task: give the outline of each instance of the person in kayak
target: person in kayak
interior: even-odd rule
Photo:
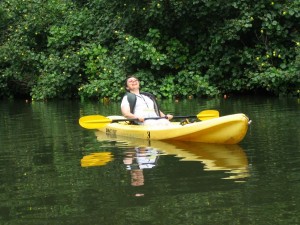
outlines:
[[[138,124],[153,125],[170,125],[169,119],[170,120],[174,117],[170,114],[165,115],[159,108],[154,96],[152,94],[145,92],[140,92],[140,84],[138,78],[131,76],[126,79],[125,83],[125,87],[127,92],[124,96],[121,103],[121,110],[124,117],[129,118],[135,118],[138,120]],[[145,119],[145,118],[160,117],[162,119]]]

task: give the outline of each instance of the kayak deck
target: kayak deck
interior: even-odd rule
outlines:
[[[127,137],[144,139],[151,140],[171,140],[195,142],[224,144],[238,144],[247,134],[249,118],[243,114],[239,113],[203,121],[182,125],[178,122],[171,123],[171,125],[158,127],[157,126],[135,125],[128,125],[124,122],[120,123],[112,123],[103,128],[97,129],[112,137],[123,136]],[[120,118],[122,117],[112,116],[111,119]]]

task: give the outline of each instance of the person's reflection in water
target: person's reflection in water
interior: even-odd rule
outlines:
[[[159,151],[156,150],[150,147],[136,147],[134,152],[127,152],[123,161],[126,166],[126,170],[130,170],[131,178],[131,185],[134,186],[140,186],[144,185],[144,177],[143,170],[146,169],[150,169],[156,166],[159,155]]]

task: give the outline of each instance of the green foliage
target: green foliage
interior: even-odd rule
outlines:
[[[122,69],[122,60],[117,57],[109,57],[109,50],[99,45],[95,44],[87,45],[80,50],[79,54],[85,63],[84,68],[84,81],[79,88],[79,94],[82,99],[89,98],[100,98],[109,97],[113,99],[120,99],[120,92],[124,93],[123,85],[123,81],[122,76],[125,80],[125,75]]]
[[[84,0],[48,0],[44,1],[30,0],[25,4],[23,0],[2,0],[0,6],[0,97],[29,96],[37,100],[56,98],[68,98],[75,97],[119,100],[124,92],[123,81],[128,74],[134,74],[140,77],[143,89],[153,93],[162,98],[198,96],[213,96],[227,92],[249,93],[261,90],[274,94],[296,94],[299,90],[299,53],[300,39],[299,31],[300,1],[271,1],[231,0],[227,1],[215,0],[200,1],[196,0],[181,1],[177,0],[164,1],[156,0],[149,2],[144,1]]]
[[[75,87],[81,82],[80,63],[80,58],[78,54],[74,54],[73,51],[66,51],[64,55],[60,56],[59,55],[51,54],[47,57],[43,56],[41,57],[42,65],[42,69],[38,72],[40,72],[40,76],[38,77],[37,82],[35,86],[33,86],[31,94],[32,98],[38,100],[56,98],[69,98],[74,97],[74,92],[76,95],[76,91]]]
[[[40,75],[40,71],[43,65],[43,51],[47,51],[46,47],[48,30],[50,25],[60,20],[67,5],[62,1],[47,1],[43,2],[37,1],[30,1],[25,4],[23,0],[5,0],[0,2],[0,8],[5,12],[6,24],[0,35],[1,46],[0,49],[0,72],[1,76],[0,83],[0,96],[29,95],[37,80]],[[50,73],[55,74],[52,70]]]
[[[123,55],[123,58],[126,64],[128,64],[132,66],[137,65],[143,65],[143,64],[150,67],[150,69],[156,70],[160,70],[162,66],[166,64],[166,62],[167,56],[159,51],[153,44],[146,41],[141,40],[133,36],[121,33],[117,35],[119,40],[117,48],[116,49],[118,55]]]
[[[95,17],[93,18],[91,13],[85,8],[78,10],[72,8],[68,10],[65,16],[65,19],[59,23],[54,24],[50,28],[48,39],[48,47],[56,51],[63,51],[63,49],[69,46],[77,46],[79,42],[84,41],[94,36],[97,31],[93,25]]]
[[[261,88],[277,95],[283,94],[286,95],[291,94],[291,92],[294,92],[299,91],[300,85],[300,77],[299,70],[297,70],[293,67],[287,70],[284,70],[270,67],[265,71],[262,73],[254,73],[249,75],[251,75],[251,79],[250,84],[252,87],[255,86],[255,88]]]
[[[290,64],[291,65],[286,65],[282,64],[281,68],[277,68],[269,66],[268,65],[266,69],[262,70],[264,72],[250,73],[249,75],[250,79],[249,83],[249,87],[253,89],[260,88],[268,91],[277,95],[294,95],[295,93],[299,93],[300,87],[300,47],[298,47],[296,51],[298,53],[295,62]]]

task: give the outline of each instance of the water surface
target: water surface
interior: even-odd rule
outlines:
[[[232,97],[226,99],[197,99],[178,102],[168,101],[161,102],[164,112],[176,115],[195,115],[206,109],[217,109],[223,115],[243,112],[249,116],[252,123],[244,140],[238,145],[226,146],[176,142],[155,142],[148,144],[136,140],[118,139],[108,139],[101,133],[81,128],[78,124],[78,119],[82,116],[95,114],[108,115],[119,115],[119,104],[115,103],[104,104],[96,102],[82,103],[74,101],[41,102],[27,103],[23,101],[0,101],[0,199],[0,224],[105,224],[110,225],[147,224],[176,225],[189,224],[300,224],[300,190],[299,107],[300,103],[299,99],[239,97]]]

